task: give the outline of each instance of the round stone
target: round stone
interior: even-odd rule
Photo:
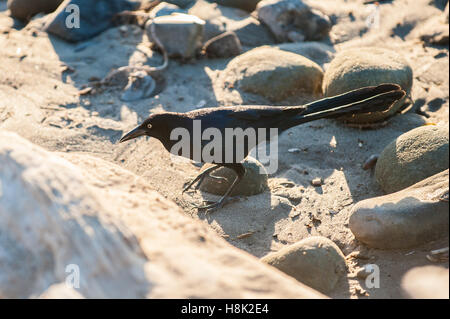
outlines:
[[[255,159],[251,157],[247,157],[243,163],[246,172],[243,178],[231,194],[231,196],[243,195],[248,196],[255,195],[261,193],[268,188],[267,183],[268,178],[267,173],[263,165]],[[214,176],[225,178],[227,180],[220,180],[209,177],[206,177],[200,187],[200,190],[213,194],[220,195],[224,194],[236,177],[234,171],[228,168],[222,167],[210,173]],[[215,164],[205,164],[203,170],[214,165]]]
[[[260,260],[282,271],[308,286],[318,290],[324,293],[330,292],[334,288],[338,281],[346,272],[346,264],[344,255],[334,242],[324,237],[314,236],[302,240],[294,244],[285,247],[276,252],[267,255]]]
[[[346,92],[352,90],[367,86],[375,86],[384,83],[393,83],[398,84],[409,94],[411,90],[413,78],[412,69],[402,56],[393,51],[385,49],[373,47],[368,47],[364,48],[355,48],[346,50],[339,52],[331,62],[324,75],[323,88],[325,96],[335,96]],[[342,117],[343,120],[353,123],[371,123],[381,121],[395,114],[404,103],[404,98],[395,103],[388,111],[368,113],[351,116]]]
[[[209,40],[204,44],[203,50],[208,57],[209,58],[226,58],[236,56],[242,53],[242,49],[241,44],[239,39],[235,33],[231,31],[224,33]]]
[[[371,247],[383,249],[394,249],[411,248],[443,237],[448,236],[449,218],[449,206],[448,202],[449,190],[448,184],[449,170],[445,171],[432,176],[409,187],[400,191],[382,196],[362,200],[352,207],[349,226],[355,238]]]
[[[300,94],[317,94],[321,93],[321,89],[323,74],[321,67],[314,62],[303,56],[293,53],[269,47],[259,47],[236,57],[229,63],[223,74],[223,86],[228,89],[235,89],[262,96],[274,102],[283,100],[289,97]]]
[[[440,126],[426,125],[412,130],[403,134],[389,144],[380,155],[375,168],[375,177],[380,186],[386,193],[390,193],[398,191],[416,183],[428,177],[443,171],[449,168],[449,133],[448,129]]]

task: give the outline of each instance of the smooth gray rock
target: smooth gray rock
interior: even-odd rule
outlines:
[[[274,102],[283,100],[291,96],[302,94],[317,94],[321,93],[321,88],[323,73],[319,65],[308,59],[300,55],[269,47],[259,47],[234,58],[227,66],[223,74],[224,87],[241,90],[246,92],[260,95]]]
[[[321,40],[328,36],[331,26],[331,22],[328,16],[317,10],[312,8],[301,0],[264,0],[258,3],[256,10],[258,19],[266,25],[272,32],[279,42],[293,42],[317,40]]]
[[[264,167],[259,161],[251,157],[247,157],[243,163],[246,170],[244,177],[231,194],[231,196],[243,195],[248,196],[254,195],[264,192],[268,187],[267,183],[268,179],[268,176]],[[222,167],[213,172],[211,175],[226,178],[226,181],[222,182],[207,176],[201,185],[200,190],[217,195],[223,195],[236,177],[235,173],[230,169]],[[206,169],[213,164],[205,164],[202,169]]]
[[[210,58],[226,58],[235,56],[241,54],[242,50],[242,47],[238,37],[234,32],[226,32],[222,34],[207,41],[204,46],[204,51],[206,55]]]
[[[352,209],[349,221],[349,227],[357,239],[372,247],[384,249],[394,249],[414,247],[445,236],[449,234],[449,169],[430,177],[401,191],[383,196],[367,199],[357,203]]]
[[[7,6],[10,11],[12,16],[18,19],[26,21],[35,15],[42,12],[44,13],[48,13],[52,12],[57,9],[59,5],[64,1],[62,0],[38,0],[40,1],[34,0],[8,0]]]
[[[374,86],[383,83],[394,83],[398,84],[409,94],[411,90],[413,78],[412,69],[404,58],[399,54],[393,51],[376,47],[350,48],[349,49],[339,52],[329,65],[325,73],[323,84],[324,94],[327,96],[332,96],[344,93],[351,90],[366,86]],[[371,123],[381,121],[395,114],[404,103],[404,98],[392,106],[387,112],[376,112],[343,117],[340,119],[353,123]]]
[[[140,0],[99,0],[95,1],[87,0],[65,0],[58,8],[48,19],[44,28],[48,32],[70,42],[76,42],[86,40],[95,36],[113,26],[113,17],[119,12],[127,10],[134,10],[138,8],[140,4]],[[71,16],[75,11],[70,10],[72,5],[76,5],[79,9],[79,27],[67,27],[67,20],[73,22]]]
[[[346,270],[346,262],[343,254],[336,244],[327,238],[318,236],[314,236],[302,240],[294,244],[284,247],[278,251],[264,256],[261,261],[273,266],[303,283],[324,293],[332,291],[341,277],[345,276]]]
[[[375,177],[380,186],[386,193],[390,193],[398,191],[414,184],[426,178],[449,168],[449,132],[447,128],[439,126],[429,125],[416,128],[403,134],[390,143],[379,156],[375,169]]]
[[[205,22],[196,16],[184,14],[174,14],[169,16],[161,16],[147,22],[145,28],[148,36],[152,41],[152,26],[154,26],[155,34],[161,42],[169,55],[172,57],[177,57],[185,59],[189,59],[195,57],[196,53],[201,49],[202,45],[204,26]]]

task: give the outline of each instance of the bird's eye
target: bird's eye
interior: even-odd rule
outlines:
[[[152,128],[152,124],[147,124],[147,128],[150,129]]]

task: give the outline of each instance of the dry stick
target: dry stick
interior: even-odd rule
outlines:
[[[450,252],[449,251],[449,247],[445,247],[445,248],[438,249],[430,251],[431,254],[434,255],[446,253]]]

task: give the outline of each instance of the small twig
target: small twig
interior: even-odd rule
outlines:
[[[251,232],[244,233],[237,236],[236,239],[243,239],[249,237],[254,234],[254,231],[249,231]]]
[[[448,253],[449,251],[449,247],[444,247],[446,248],[443,248],[435,250],[430,251],[430,254],[435,255],[439,254]]]

